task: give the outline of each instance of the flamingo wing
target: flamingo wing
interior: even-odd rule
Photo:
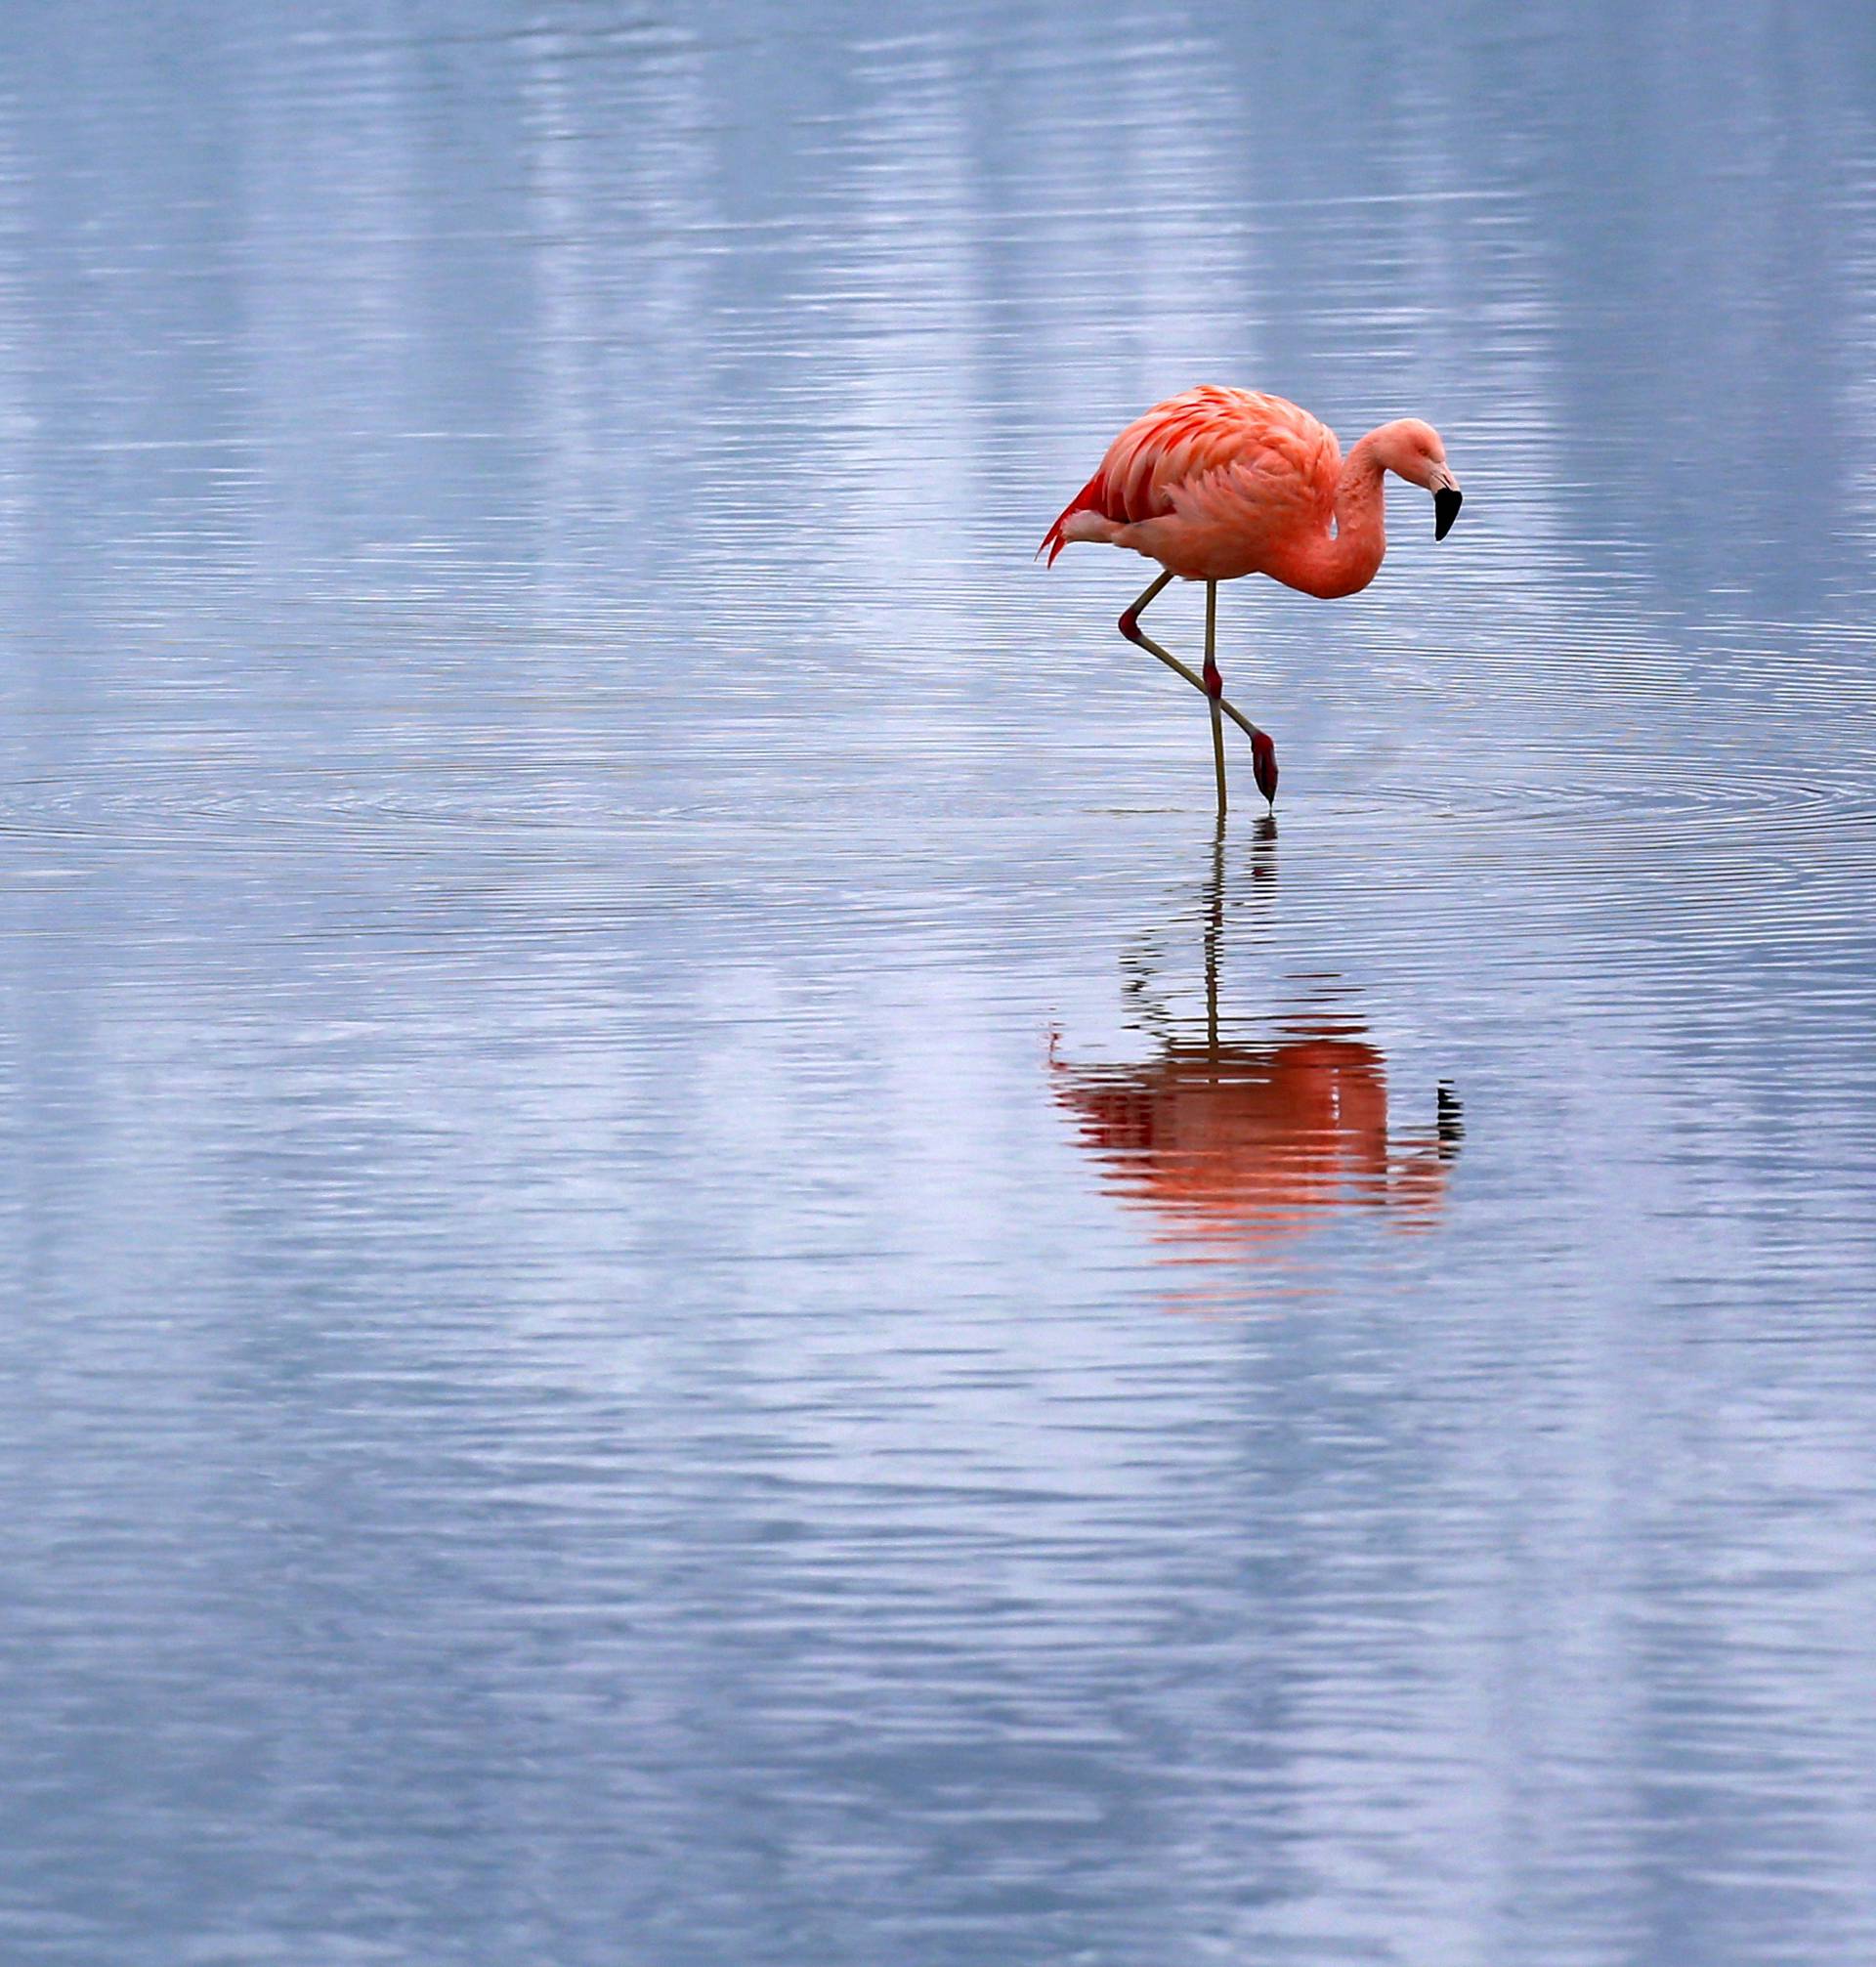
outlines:
[[[1051,564],[1065,542],[1063,528],[1075,513],[1090,510],[1116,525],[1133,525],[1228,500],[1236,527],[1274,537],[1295,527],[1324,524],[1333,506],[1342,454],[1334,433],[1309,413],[1279,396],[1203,385],[1157,405],[1117,435],[1095,473],[1054,523],[1042,544]]]

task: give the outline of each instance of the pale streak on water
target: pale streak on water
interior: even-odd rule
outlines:
[[[1862,7],[1229,9],[410,4],[21,5],[0,50],[0,1956],[13,1963],[1860,1963],[1876,1954],[1876,35]],[[1205,376],[1283,389],[1344,430],[1411,409],[1443,427],[1469,501],[1445,545],[1405,494],[1381,582],[1347,604],[1229,590],[1225,673],[1283,747],[1280,834],[1239,812],[1215,857],[1203,708],[1112,633],[1141,566],[1084,549],[1045,576],[1027,552],[1128,413]]]

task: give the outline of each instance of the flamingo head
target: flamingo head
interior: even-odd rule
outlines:
[[[1462,506],[1462,492],[1447,463],[1442,441],[1434,428],[1420,419],[1407,418],[1386,425],[1377,435],[1377,449],[1381,463],[1401,478],[1431,492],[1434,503],[1436,541],[1445,537]]]

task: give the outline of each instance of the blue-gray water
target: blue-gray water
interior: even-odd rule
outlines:
[[[15,0],[0,76],[0,1959],[64,1967],[718,1967],[1409,1964],[1413,1967],[1867,1967],[1876,1937],[1876,23],[1864,6],[1039,7],[350,0],[119,6]],[[1282,749],[1279,831],[1259,831],[1242,746],[1230,831],[1215,844],[1204,705],[1113,631],[1144,563],[1084,547],[1045,574],[1031,548],[1128,416],[1204,378],[1294,395],[1343,432],[1411,411],[1441,427],[1468,504],[1438,548],[1424,495],[1394,488],[1390,559],[1366,595],[1328,606],[1246,582],[1222,596],[1225,676]],[[1191,656],[1201,611],[1182,589],[1153,619]]]

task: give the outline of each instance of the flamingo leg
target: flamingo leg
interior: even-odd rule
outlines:
[[[1255,775],[1260,791],[1273,806],[1278,774],[1273,741],[1221,695],[1221,676],[1216,696],[1204,678],[1142,631],[1137,618],[1174,577],[1170,573],[1161,573],[1119,619],[1120,632],[1131,642],[1145,649],[1212,701],[1216,712],[1230,718],[1250,738],[1253,747]],[[1215,595],[1215,583],[1208,583],[1209,592]]]
[[[1218,815],[1221,821],[1226,814],[1228,801],[1221,708],[1222,679],[1215,662],[1217,582],[1208,579],[1206,587],[1206,647],[1202,678],[1209,703],[1215,761]]]

